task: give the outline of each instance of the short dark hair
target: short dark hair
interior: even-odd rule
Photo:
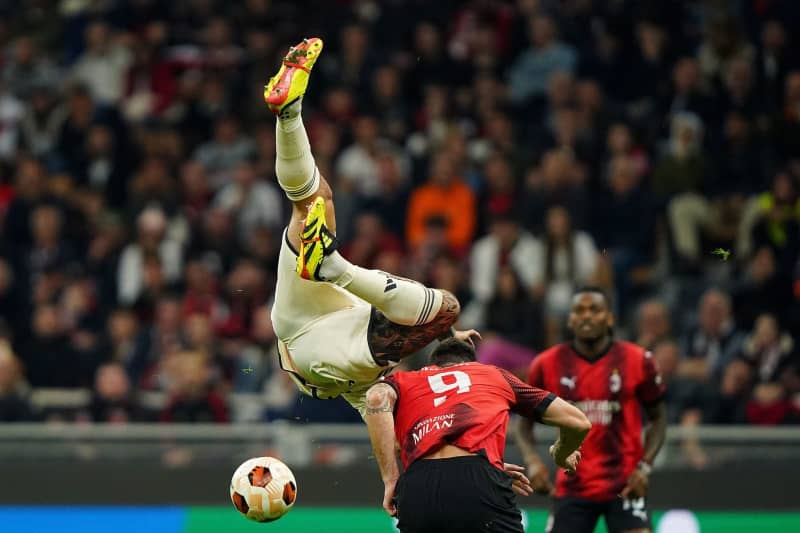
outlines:
[[[430,354],[430,364],[440,366],[458,363],[476,361],[477,357],[474,347],[468,343],[454,338],[450,338],[441,342],[434,351]]]
[[[598,294],[602,296],[606,304],[610,309],[612,304],[610,297],[606,291],[602,288],[598,286],[590,286],[586,285],[588,286],[583,286],[574,291],[573,295],[573,299],[580,294],[585,293],[591,293]]]

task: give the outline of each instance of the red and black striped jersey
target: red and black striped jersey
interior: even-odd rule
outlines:
[[[398,397],[395,407],[395,433],[401,449],[401,458],[404,468],[448,443],[473,453],[483,452],[492,464],[502,470],[506,435],[510,411],[538,420],[556,396],[543,390],[527,385],[512,374],[496,367],[475,362],[468,362],[444,367],[430,366],[414,372],[398,372],[384,378],[385,382],[393,387]]]
[[[528,379],[529,385],[553,391],[582,410],[594,426],[581,447],[582,459],[575,476],[567,476],[561,469],[557,476],[557,496],[574,496],[596,500],[614,499],[624,487],[627,479],[643,456],[642,429],[643,415],[642,406],[660,401],[665,389],[651,354],[638,345],[622,341],[613,341],[605,353],[591,361],[577,352],[570,343],[559,344],[538,355],[531,363]]]

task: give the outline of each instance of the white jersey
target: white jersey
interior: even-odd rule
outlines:
[[[279,257],[275,298],[271,316],[274,330],[279,342],[280,366],[288,372],[303,393],[321,398],[332,398],[342,395],[363,414],[365,390],[389,370],[392,366],[379,365],[373,357],[367,338],[372,307],[369,303],[333,284],[302,279],[295,272],[297,254],[292,248],[284,231]]]

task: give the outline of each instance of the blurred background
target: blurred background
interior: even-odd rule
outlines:
[[[298,508],[272,530],[376,531],[392,525],[379,514],[381,487],[359,417],[344,402],[303,399],[277,366],[270,312],[280,238],[289,210],[274,177],[274,119],[263,104],[262,90],[291,43],[315,34],[326,41],[302,111],[317,164],[335,190],[339,236],[349,260],[451,290],[462,302],[461,326],[483,331],[479,358],[522,375],[538,351],[567,338],[564,325],[572,289],[594,283],[613,293],[618,335],[652,349],[668,384],[670,440],[655,471],[651,506],[661,512],[679,507],[698,511],[703,531],[769,530],[769,516],[785,532],[792,515],[763,515],[755,527],[747,510],[798,510],[798,500],[780,488],[800,476],[800,111],[800,3],[792,0],[239,0],[0,0],[0,472],[0,504],[227,505],[227,482],[235,466],[252,455],[281,455],[296,471],[300,488]],[[251,528],[232,508],[64,509],[48,514],[32,508],[0,507],[8,531],[44,531],[47,515],[63,530],[92,531],[90,521],[115,520],[115,531],[235,531]],[[531,531],[543,528],[547,500],[529,498]],[[412,368],[424,363],[424,352],[403,364]],[[351,517],[342,506],[366,508]]]

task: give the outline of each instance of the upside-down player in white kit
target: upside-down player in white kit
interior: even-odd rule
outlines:
[[[352,264],[339,254],[335,235],[336,223],[331,189],[316,167],[301,116],[301,105],[311,71],[324,45],[319,38],[308,38],[289,50],[280,69],[265,88],[264,96],[268,106],[278,118],[276,129],[276,173],[279,184],[293,203],[291,219],[282,239],[272,320],[278,343],[281,367],[290,374],[300,390],[306,394],[324,399],[342,396],[364,416],[366,390],[400,360],[439,338],[454,336],[466,340],[477,333],[471,330],[463,332],[451,329],[461,309],[457,300],[450,292],[425,287],[419,283],[378,271],[365,269]]]

